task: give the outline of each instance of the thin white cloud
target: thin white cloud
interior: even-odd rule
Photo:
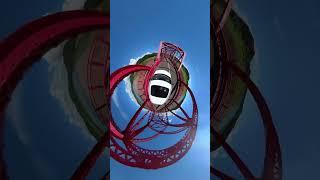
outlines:
[[[65,43],[63,43],[58,46],[57,47],[52,49],[46,53],[43,57],[49,65],[48,69],[49,73],[49,81],[51,82],[50,87],[50,94],[55,98],[58,100],[59,104],[62,108],[67,118],[66,118],[68,122],[72,124],[77,126],[82,129],[86,137],[93,138],[90,136],[88,136],[88,131],[82,119],[82,118],[76,108],[75,105],[71,99],[68,88],[68,77],[66,69],[63,60],[63,47]]]
[[[205,129],[203,128],[201,129],[197,129],[196,138],[194,145],[197,148],[205,150],[209,150],[210,148],[210,132],[209,128]]]
[[[65,42],[61,43],[61,44],[47,52],[43,57],[49,65],[49,75],[51,83],[50,88],[50,94],[57,99],[67,117],[68,122],[77,126],[83,129],[84,134],[87,134],[86,137],[93,138],[90,136],[88,136],[88,131],[82,119],[70,97],[68,87],[67,71],[63,62],[63,49]],[[87,0],[65,0],[62,7],[62,11],[67,11],[71,10],[82,9],[86,1]]]
[[[9,120],[10,123],[12,123],[13,127],[15,130],[17,134],[18,139],[20,140],[22,144],[27,145],[29,145],[31,141],[30,134],[26,127],[24,120],[24,116],[23,112],[22,101],[21,97],[23,93],[23,88],[20,83],[14,92],[15,93],[11,96],[13,97],[8,106],[6,115]]]
[[[112,96],[112,100],[119,111],[121,115],[124,119],[129,119],[129,118],[128,114],[124,111],[122,110],[125,108],[121,108],[120,105],[118,93],[118,91],[116,88]]]
[[[13,97],[8,106],[7,110],[6,115],[9,121],[14,129],[19,140],[29,151],[34,150],[35,146],[35,142],[32,139],[32,135],[27,127],[28,127],[26,124],[23,105],[24,104],[22,98],[24,89],[21,83],[20,83],[14,92]],[[31,163],[35,165],[35,167],[37,167],[41,169],[40,174],[46,179],[49,177],[55,177],[57,173],[50,163],[45,160],[40,154],[41,153],[33,153]]]
[[[118,93],[117,89],[115,89],[112,96],[112,99],[116,106],[116,107],[120,107],[119,98],[118,99],[118,95],[117,91]]]

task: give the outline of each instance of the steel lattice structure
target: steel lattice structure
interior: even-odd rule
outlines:
[[[111,151],[111,156],[117,160],[127,165],[144,168],[158,168],[167,166],[182,158],[190,148],[194,139],[196,131],[198,112],[196,102],[192,92],[188,86],[181,81],[179,81],[181,87],[187,88],[193,102],[193,110],[190,116],[180,107],[185,117],[175,115],[184,122],[180,124],[173,124],[169,122],[167,117],[161,116],[155,111],[150,112],[152,118],[149,119],[147,124],[141,126],[140,121],[137,117],[142,110],[143,106],[141,106],[132,118],[125,131],[120,130],[113,119],[109,122],[111,133],[109,139],[109,133],[106,133],[92,149],[74,173],[71,179],[84,179],[88,174],[103,151],[109,146]],[[109,17],[103,13],[84,11],[71,11],[53,14],[27,24],[1,42],[0,47],[0,92],[1,96],[0,103],[1,127],[3,127],[4,115],[4,111],[19,80],[23,78],[24,72],[33,64],[38,61],[44,53],[64,40],[79,33],[86,32],[91,30],[109,28]],[[219,26],[220,31],[214,32],[213,36],[217,38],[221,61],[220,69],[229,72],[241,79],[247,86],[257,103],[265,129],[266,148],[263,172],[261,176],[262,179],[281,179],[282,174],[281,151],[277,134],[272,121],[272,117],[267,105],[262,95],[257,87],[250,79],[247,73],[243,72],[235,65],[227,61],[228,45],[223,36],[223,27]],[[150,79],[158,64],[165,57],[170,57],[175,56],[182,61],[185,54],[177,47],[174,54],[172,50],[173,45],[163,43],[158,54],[159,56],[154,66],[150,68],[145,66],[138,65],[128,66],[118,70],[111,75],[110,82],[110,89],[105,88],[108,98],[123,78],[134,72],[141,71],[147,71],[148,75],[145,79]],[[137,143],[150,141],[162,134],[175,134],[177,133],[185,133],[182,139],[172,146],[166,149],[158,150],[149,150],[139,147]],[[246,179],[256,179],[240,158],[226,142],[221,142],[223,147],[238,167]],[[142,139],[135,138],[136,136],[147,128],[153,129],[156,135]],[[1,155],[0,164],[0,171],[1,179],[7,179],[5,163]],[[232,178],[227,175],[212,167],[211,172],[215,175],[223,179]],[[175,131],[165,131],[166,127],[177,127],[181,129]],[[116,144],[119,139],[126,144],[126,149]],[[222,141],[218,132],[212,131],[218,140]],[[173,98],[169,103],[176,103]],[[218,88],[226,87],[222,84]],[[108,178],[108,172],[104,178]],[[111,145],[108,143],[111,138]],[[225,12],[229,12],[227,8]],[[222,78],[220,82],[224,82]]]
[[[168,166],[176,162],[184,156],[188,151],[190,149],[195,137],[198,119],[198,110],[195,98],[191,90],[186,83],[181,80],[178,71],[180,70],[185,54],[182,49],[170,43],[165,42],[161,42],[156,59],[153,66],[135,65],[130,65],[119,69],[111,74],[110,79],[110,97],[113,93],[118,84],[126,77],[135,72],[142,71],[147,71],[144,84],[146,97],[148,97],[148,91],[149,81],[161,62],[168,61],[176,66],[174,69],[178,77],[178,87],[185,87],[190,95],[191,97],[193,107],[191,115],[188,115],[186,111],[180,106],[179,108],[185,117],[183,117],[175,113],[171,114],[182,121],[182,123],[171,123],[169,120],[168,113],[163,113],[162,109],[148,109],[141,118],[139,116],[146,105],[152,102],[147,98],[146,100],[136,112],[131,119],[124,130],[121,130],[111,115],[109,128],[111,132],[110,137],[110,155],[117,161],[129,166],[150,169],[155,169]],[[174,135],[180,133],[184,133],[183,137],[176,143],[174,145],[167,148],[156,150],[146,149],[139,146],[138,143],[149,142],[162,135]],[[154,132],[154,134],[148,137],[138,138],[136,137],[148,128]],[[165,109],[173,103],[176,103],[175,99],[178,94],[174,94],[163,109]],[[173,127],[178,128],[175,130],[168,130],[168,127]],[[121,146],[118,141],[121,141],[126,147]],[[147,117],[148,119],[144,124],[142,123]]]
[[[168,121],[168,117],[161,116],[154,110],[146,126],[139,127],[141,121],[134,123],[143,106],[138,110],[128,125],[125,132],[120,132],[117,127],[116,123],[111,119],[110,123],[111,137],[108,132],[101,138],[88,154],[73,174],[71,179],[82,179],[86,177],[105,148],[110,147],[112,157],[128,165],[144,168],[158,168],[167,166],[182,158],[190,148],[194,139],[197,125],[198,111],[194,96],[188,85],[179,80],[179,86],[185,87],[189,91],[193,104],[192,113],[190,117],[182,107],[178,108],[184,113],[185,117],[174,114],[184,122],[180,124],[173,124]],[[46,51],[55,46],[67,38],[82,32],[87,32],[91,30],[109,28],[109,17],[102,13],[86,11],[72,11],[53,14],[34,21],[24,26],[1,42],[1,46],[0,61],[1,72],[0,75],[0,86],[1,94],[6,96],[1,96],[1,119],[3,123],[4,110],[9,101],[12,93],[23,74],[32,64],[39,60]],[[109,59],[106,59],[105,64],[101,64],[94,62],[89,62],[90,65],[101,66],[106,71],[105,84],[103,84],[107,99],[108,104],[110,100],[110,96],[120,81],[129,74],[134,72],[143,70],[149,72],[146,79],[150,79],[152,74],[162,60],[167,59],[167,60],[178,59],[174,64],[181,65],[174,69],[179,71],[184,57],[184,53],[180,48],[169,43],[162,43],[155,65],[152,67],[145,67],[137,65],[125,67],[118,70],[111,75],[110,84],[110,89],[108,89],[108,73]],[[150,141],[158,136],[162,134],[173,134],[185,132],[182,139],[174,145],[168,148],[159,150],[146,150],[136,145],[136,143]],[[134,137],[148,127],[153,130],[156,134],[150,137],[138,139]],[[126,145],[126,150],[118,146],[114,140],[117,138],[123,140]],[[1,171],[2,179],[6,179],[5,163],[2,159],[1,164]],[[91,70],[92,69],[88,68],[87,77],[89,84],[92,77]],[[179,127],[177,131],[165,131],[166,127]],[[109,170],[103,178],[108,180],[109,176]],[[108,126],[108,119],[101,119]],[[168,102],[176,103],[174,97]],[[123,150],[124,154],[119,153],[119,150]],[[96,99],[94,95],[90,99],[92,100]],[[92,105],[96,106],[95,100]],[[65,21],[60,21],[62,17]],[[96,87],[90,89],[94,91]],[[107,104],[102,107],[110,106]],[[109,145],[110,138],[112,143]],[[146,80],[146,88],[148,82]]]
[[[0,42],[0,95],[0,119],[1,127],[3,127],[5,110],[11,98],[13,92],[19,82],[23,77],[24,73],[35,63],[40,60],[45,53],[65,40],[78,34],[100,29],[109,29],[109,15],[100,12],[80,10],[68,11],[52,14],[33,21],[23,26]],[[96,161],[103,151],[108,145],[108,133],[93,147],[91,151],[83,161],[72,176],[71,179],[83,179],[88,175],[90,170],[94,165]],[[7,179],[9,178],[6,172],[6,168],[1,149],[0,166],[0,179]],[[103,179],[109,179],[109,172],[107,172]],[[0,133],[3,133],[2,128]],[[1,136],[1,142],[3,139]]]
[[[222,110],[220,106],[222,97],[228,89],[228,79],[232,76],[238,77],[245,84],[255,100],[259,110],[265,130],[265,152],[264,165],[262,173],[259,177],[254,176],[247,166],[232,148],[221,136],[214,128],[211,128],[211,132],[218,142],[233,161],[245,179],[256,179],[275,180],[282,179],[282,165],[281,150],[277,133],[273,123],[271,113],[264,98],[258,88],[250,78],[248,73],[244,72],[230,60],[230,48],[224,36],[223,26],[231,10],[233,0],[228,0],[228,1],[220,19],[213,17],[213,13],[211,11],[211,37],[216,48],[214,53],[217,53],[218,68],[219,72],[215,73],[219,76],[216,83],[218,84],[215,90],[216,92],[214,97],[212,97],[211,113],[216,113]],[[222,179],[234,179],[234,178],[218,170],[214,167],[211,167],[211,174]],[[210,122],[214,124],[214,118]],[[214,10],[212,6],[210,10]]]

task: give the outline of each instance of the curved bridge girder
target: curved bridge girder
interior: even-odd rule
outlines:
[[[80,33],[87,32],[93,30],[109,28],[109,16],[103,13],[99,12],[79,10],[74,11],[68,11],[52,14],[33,21],[23,26],[3,40],[0,45],[0,95],[1,93],[0,102],[0,123],[3,124],[4,118],[4,112],[6,107],[10,100],[12,94],[18,83],[23,77],[24,73],[35,63],[40,60],[41,56],[49,50],[68,38],[75,36]],[[92,167],[96,159],[101,154],[97,153],[88,159],[83,167],[81,172],[76,170],[76,177],[84,179]],[[3,159],[1,156],[0,163],[0,179],[8,179],[5,169],[5,164]]]

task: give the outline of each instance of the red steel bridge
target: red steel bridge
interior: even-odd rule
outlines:
[[[198,112],[196,102],[192,92],[187,85],[180,81],[180,87],[186,87],[191,97],[193,104],[191,115],[188,115],[182,107],[179,108],[185,117],[173,114],[183,122],[176,125],[168,121],[168,116],[159,115],[156,110],[147,112],[142,118],[138,118],[145,104],[150,103],[148,100],[139,108],[131,119],[124,131],[120,130],[110,112],[110,121],[105,121],[105,125],[110,127],[110,135],[108,131],[99,142],[95,145],[72,175],[71,179],[84,179],[89,173],[96,161],[105,149],[110,146],[110,153],[113,158],[122,163],[129,166],[151,169],[161,168],[170,165],[182,158],[190,148],[194,139],[196,131]],[[53,14],[27,24],[9,36],[0,43],[0,116],[1,128],[3,128],[4,115],[5,109],[17,84],[23,77],[23,75],[29,67],[40,59],[40,58],[46,51],[60,43],[64,40],[79,33],[87,32],[91,30],[109,28],[109,19],[108,15],[96,12],[82,11],[71,11]],[[221,139],[218,133],[212,130],[213,135],[217,137],[218,141],[222,141],[222,146],[229,155],[246,179],[282,179],[282,172],[281,151],[278,137],[273,123],[271,114],[265,101],[257,86],[250,80],[249,76],[235,65],[228,61],[228,42],[224,40],[223,27],[219,26],[220,31],[213,31],[220,54],[220,68],[225,71],[231,72],[245,83],[252,94],[256,102],[260,112],[265,129],[265,138],[266,142],[263,172],[259,177],[255,177],[231,146]],[[169,43],[162,43],[154,66],[150,67],[138,65],[127,66],[119,69],[111,74],[110,79],[110,86],[104,85],[105,92],[108,98],[108,103],[110,103],[110,97],[119,83],[127,76],[134,72],[141,71],[147,71],[146,82],[145,87],[148,87],[148,81],[160,62],[164,59],[174,59],[178,58],[182,61],[184,56],[180,48]],[[144,149],[136,144],[150,141],[163,134],[176,134],[178,133],[184,133],[183,137],[174,145],[165,149],[159,150],[152,150]],[[8,178],[5,163],[1,152],[0,163],[0,174],[2,180]],[[213,167],[211,169],[212,174],[223,179],[231,179],[233,178]],[[155,132],[153,136],[142,138],[136,137],[147,128],[151,129]],[[179,129],[175,131],[166,131],[170,127],[175,127]],[[103,178],[108,180],[109,176],[109,170]],[[125,148],[117,143],[121,141],[125,144]],[[211,27],[220,23],[214,20]],[[180,52],[181,57],[171,58],[177,54]],[[222,83],[218,88],[219,89],[226,87]],[[221,76],[218,82],[223,82],[223,76]],[[147,118],[146,124],[142,124],[144,118]],[[174,97],[169,101],[174,104]],[[177,71],[181,68],[177,66]],[[175,63],[181,65],[181,63]]]
[[[148,98],[132,117],[125,130],[120,130],[115,119],[110,112],[104,113],[98,112],[105,107],[110,107],[110,99],[116,87],[124,78],[137,71],[146,71],[145,84],[145,93],[148,95],[147,87],[150,79],[157,68],[162,61],[167,61],[173,64],[177,75],[181,67],[185,54],[182,49],[170,43],[161,42],[157,57],[153,66],[132,65],[121,68],[111,74],[109,82],[109,55],[104,63],[92,61],[89,61],[87,67],[87,78],[91,101],[95,109],[105,126],[110,127],[110,129],[96,144],[76,169],[70,179],[83,179],[87,176],[97,160],[106,148],[109,148],[111,157],[124,164],[130,166],[148,169],[156,169],[171,165],[183,157],[191,147],[195,137],[198,119],[198,110],[195,98],[190,88],[177,76],[177,86],[186,88],[191,97],[192,105],[192,111],[189,115],[181,106],[179,109],[183,115],[173,112],[164,114],[162,110],[150,109],[139,119],[139,115],[146,104],[150,103]],[[0,45],[0,90],[1,94],[0,105],[0,120],[2,129],[4,122],[4,112],[19,81],[23,78],[23,74],[36,62],[40,59],[43,54],[63,41],[80,33],[98,29],[109,29],[109,15],[97,12],[79,10],[73,11],[62,12],[46,16],[27,24],[16,31],[3,40]],[[173,135],[179,133],[183,133],[183,137],[173,145],[164,149],[156,150],[144,149],[137,144],[152,141],[157,137],[163,135]],[[105,76],[102,81],[93,81],[92,66],[100,67]],[[7,179],[8,177],[4,160],[1,152],[0,161],[0,171],[1,179]],[[105,104],[97,104],[95,90],[102,89],[106,99]],[[153,130],[154,135],[148,137],[138,138],[137,136],[147,129]],[[167,106],[173,103],[178,103],[174,100],[178,94],[174,94],[168,102]],[[169,116],[174,116],[181,121],[179,124],[169,120]],[[109,170],[105,170],[108,171],[102,179],[109,179]],[[120,146],[119,140],[126,146]]]
[[[79,10],[75,11],[69,11],[61,12],[49,15],[29,23],[23,26],[0,42],[0,108],[0,117],[1,137],[0,141],[3,146],[3,138],[4,116],[5,110],[11,98],[11,96],[18,83],[23,77],[24,73],[35,63],[40,60],[43,55],[50,49],[56,46],[65,40],[74,36],[80,33],[88,32],[93,30],[102,29],[109,29],[109,15],[99,12]],[[85,179],[91,169],[100,155],[109,144],[109,133],[106,134],[93,148],[78,167],[70,179]],[[8,179],[8,176],[3,156],[3,149],[0,149],[0,179]],[[109,170],[106,170],[107,172],[103,178],[104,179],[109,179]]]
[[[177,76],[177,86],[186,88],[191,97],[192,105],[192,111],[190,115],[180,106],[179,109],[183,115],[179,115],[176,113],[169,114],[167,113],[163,113],[162,109],[149,109],[145,112],[141,112],[147,104],[152,102],[147,98],[145,101],[136,112],[131,119],[124,130],[121,130],[118,126],[116,121],[111,114],[110,123],[110,154],[112,158],[128,166],[150,169],[155,169],[168,166],[176,162],[186,154],[190,148],[195,138],[198,119],[198,110],[195,98],[190,88],[181,80],[180,73],[176,72]],[[164,61],[169,61],[177,67],[173,70],[179,71],[184,57],[184,53],[182,49],[170,43],[165,42],[161,42],[157,56],[153,66],[135,65],[130,65],[119,69],[111,74],[110,79],[110,95],[112,95],[118,84],[126,77],[135,72],[142,71],[147,71],[144,83],[146,97],[148,97],[148,91],[149,82],[159,65]],[[158,150],[152,150],[143,148],[138,145],[138,143],[145,143],[153,140],[159,136],[164,135],[174,135],[179,133],[183,133],[182,138],[172,146]],[[153,135],[148,136],[150,137],[137,138],[137,136],[147,129],[154,131]],[[172,103],[176,103],[177,94],[176,92],[168,101],[166,105],[168,108]],[[173,118],[172,115],[181,122],[171,121],[168,120]],[[121,146],[119,141],[125,145],[125,147]],[[138,116],[142,113],[141,117]],[[163,109],[167,109],[165,106]]]
[[[265,138],[265,153],[263,170],[261,176],[255,176],[228,143],[221,136],[215,129],[211,127],[211,133],[222,147],[232,160],[245,179],[251,180],[255,179],[276,180],[282,179],[282,167],[281,150],[277,133],[273,123],[271,113],[264,98],[259,89],[250,78],[248,73],[244,72],[235,64],[231,60],[231,53],[229,42],[225,39],[223,28],[232,9],[232,0],[228,0],[224,9],[221,17],[213,17],[213,13],[211,12],[211,37],[216,48],[213,53],[217,53],[217,59],[214,59],[218,65],[217,70],[220,72],[213,73],[218,76],[217,81],[217,87],[216,85],[214,96],[211,101],[211,113],[216,114],[223,110],[221,101],[223,96],[228,90],[228,82],[232,76],[237,77],[245,84],[255,100],[262,118],[262,122],[264,126]],[[212,175],[221,179],[234,179],[234,178],[219,170],[218,170],[214,164],[210,169]],[[211,123],[214,127],[215,119],[211,118]],[[214,2],[210,10],[213,11]]]

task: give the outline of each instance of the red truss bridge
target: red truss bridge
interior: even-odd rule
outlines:
[[[23,77],[24,73],[35,63],[40,60],[43,55],[49,50],[67,39],[75,36],[78,34],[100,29],[109,29],[109,15],[99,12],[80,10],[68,11],[52,14],[33,21],[23,26],[0,42],[0,110],[1,144],[3,144],[3,138],[4,116],[5,110],[11,98],[13,92],[19,82]],[[94,165],[96,161],[108,145],[109,139],[109,133],[107,133],[92,149],[76,170],[70,179],[85,179]],[[6,169],[6,165],[2,153],[3,149],[0,149],[0,179],[9,179]],[[103,177],[103,179],[109,179],[109,170],[106,169],[107,173]],[[109,62],[109,59],[104,59],[108,62]]]
[[[147,169],[155,169],[165,167],[175,163],[185,155],[191,147],[195,138],[198,119],[198,110],[195,98],[191,90],[186,83],[182,81],[178,71],[180,70],[185,54],[182,49],[170,43],[165,42],[161,42],[156,59],[153,66],[135,65],[130,65],[119,69],[112,73],[110,77],[110,95],[111,97],[120,82],[126,77],[133,73],[140,71],[146,71],[144,85],[146,97],[148,97],[148,90],[149,83],[154,73],[162,62],[168,61],[175,65],[174,71],[177,76],[177,86],[186,88],[191,97],[192,105],[192,111],[190,115],[180,105],[178,109],[183,114],[164,112],[162,111],[176,102],[177,94],[173,94],[163,109],[145,109],[146,104],[151,103],[149,98],[147,98],[141,106],[137,110],[132,117],[124,130],[121,130],[117,124],[117,121],[111,115],[110,120],[110,156],[119,162],[128,166],[137,167]],[[166,135],[175,135],[183,132],[182,138],[177,141],[174,145],[161,149],[156,150],[144,148],[138,144],[147,143],[154,140],[160,136]],[[145,137],[137,137],[148,129],[154,133],[152,135]],[[170,119],[177,119],[174,121],[170,121]]]
[[[190,115],[180,106],[181,116],[177,112],[165,113],[155,110],[148,110],[140,119],[139,115],[146,104],[150,103],[148,98],[136,112],[124,130],[120,130],[115,120],[109,112],[101,112],[103,108],[110,107],[110,98],[118,84],[127,76],[138,71],[147,71],[145,86],[146,88],[152,75],[162,61],[169,61],[175,65],[174,71],[179,71],[183,60],[185,56],[183,50],[173,44],[162,42],[155,62],[153,66],[132,65],[121,68],[111,74],[110,79],[110,86],[108,81],[109,67],[109,55],[106,56],[105,62],[97,61],[89,61],[87,71],[87,80],[92,92],[90,97],[97,113],[101,120],[107,127],[110,125],[110,134],[108,130],[104,136],[100,139],[72,174],[71,179],[83,179],[88,176],[96,161],[107,148],[110,148],[110,155],[118,161],[126,165],[136,167],[148,169],[155,169],[167,166],[176,162],[184,156],[191,147],[195,137],[198,119],[198,110],[195,98],[190,88],[177,76],[178,86],[186,88],[191,97],[192,105]],[[1,96],[0,100],[1,108],[1,127],[3,127],[4,115],[5,109],[18,82],[23,78],[23,74],[36,62],[40,59],[43,54],[66,39],[81,33],[99,29],[109,29],[109,16],[103,13],[79,10],[75,11],[62,12],[46,16],[25,25],[2,41],[0,45],[1,49],[0,54],[0,88]],[[146,149],[139,146],[139,143],[149,142],[163,135],[175,135],[181,133],[184,135],[173,145],[169,147],[157,150]],[[104,73],[103,83],[99,85],[100,81],[93,80],[94,75],[92,65],[102,69],[98,72]],[[93,91],[101,88],[97,86],[102,86],[104,91],[97,91],[105,95],[106,104],[99,104],[97,97]],[[2,156],[0,156],[0,171],[1,179],[7,179],[6,166]],[[138,137],[145,129],[149,129],[155,133],[148,137]],[[167,106],[175,102],[175,94],[168,101]],[[109,170],[108,169],[102,179],[109,179]],[[171,121],[173,115],[181,123],[175,123]],[[122,142],[125,146],[121,146],[118,142]],[[94,57],[94,48],[91,53]],[[92,86],[97,82],[96,87]],[[109,51],[108,47],[105,51]]]
[[[223,111],[221,100],[228,90],[229,85],[228,82],[232,77],[237,77],[246,85],[250,93],[252,94],[260,112],[265,134],[265,149],[264,164],[262,170],[262,174],[259,176],[255,176],[241,158],[213,127],[211,129],[211,133],[218,141],[212,143],[219,143],[227,154],[232,160],[241,173],[244,178],[250,180],[256,179],[273,180],[278,180],[282,179],[282,166],[281,149],[276,129],[273,122],[271,113],[265,100],[259,89],[250,78],[248,73],[243,71],[234,63],[232,61],[230,56],[231,52],[229,43],[225,37],[225,33],[223,28],[231,10],[233,0],[228,0],[220,18],[214,17],[211,11],[211,37],[216,46],[215,52],[218,58],[216,59],[218,66],[216,75],[218,75],[217,82],[217,86],[215,89],[216,93],[211,102],[212,106],[210,112],[215,114],[211,117]],[[235,179],[227,174],[217,169],[216,166],[212,166],[210,170],[212,175],[221,179]],[[215,124],[214,119],[211,119],[211,123]],[[214,10],[212,6],[210,10]]]

